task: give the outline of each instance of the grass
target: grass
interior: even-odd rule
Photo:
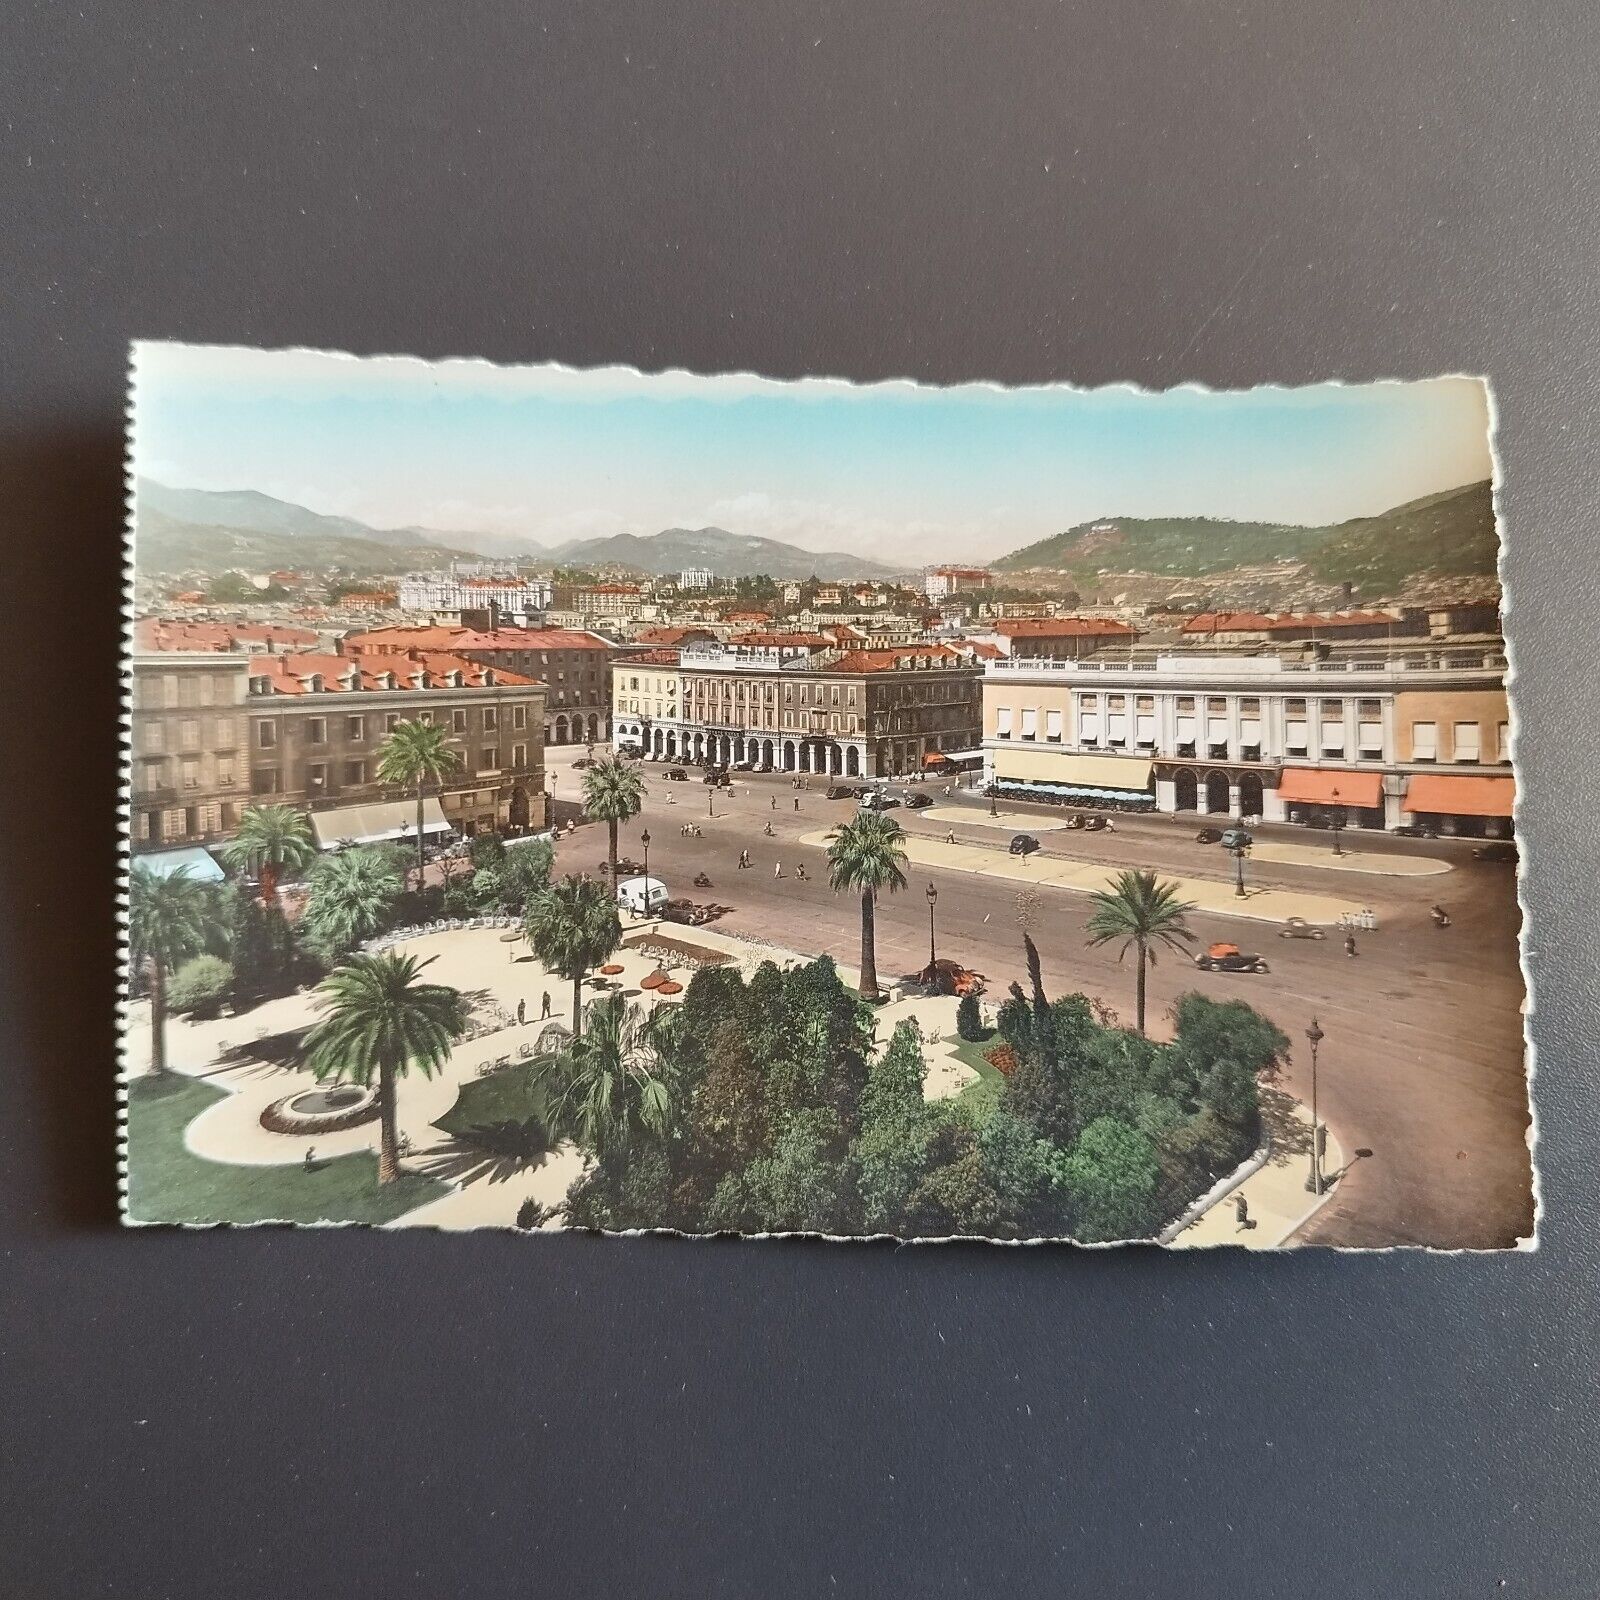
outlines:
[[[226,1090],[182,1077],[146,1077],[131,1084],[128,1094],[129,1189],[127,1209],[132,1220],[151,1223],[355,1222],[381,1225],[450,1191],[446,1185],[409,1172],[390,1185],[378,1185],[376,1154],[361,1152],[320,1161],[310,1173],[294,1162],[281,1166],[250,1166],[219,1163],[193,1154],[184,1143],[184,1130],[200,1113],[226,1096]]]
[[[533,1081],[533,1062],[519,1062],[501,1071],[464,1083],[454,1105],[433,1124],[447,1134],[458,1136],[473,1128],[511,1121],[524,1122],[531,1118],[545,1119],[546,1095]]]
[[[983,1054],[984,1050],[992,1048],[999,1035],[992,1030],[977,1041],[959,1040],[953,1052],[954,1056],[979,1074],[977,1079],[963,1088],[956,1097],[979,1121],[997,1104],[1006,1078]]]

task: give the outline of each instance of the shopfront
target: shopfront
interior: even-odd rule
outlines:
[[[1511,776],[1467,774],[1417,773],[1408,778],[1402,808],[1413,822],[1435,828],[1441,835],[1508,839],[1512,834],[1516,781]]]

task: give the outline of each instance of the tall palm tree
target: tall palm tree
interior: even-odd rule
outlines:
[[[151,1068],[159,1074],[167,1070],[165,1043],[166,979],[172,968],[206,948],[210,902],[204,886],[184,869],[162,876],[135,862],[129,880],[128,925],[131,961],[145,965],[150,985],[152,1021]]]
[[[357,848],[321,858],[312,868],[307,880],[311,898],[301,925],[326,955],[336,958],[383,930],[403,886],[400,873],[387,849]]]
[[[400,721],[388,736],[380,754],[377,773],[381,782],[414,789],[416,802],[416,834],[418,889],[422,886],[425,865],[424,844],[424,788],[427,783],[440,783],[460,765],[459,756],[448,746],[443,725],[419,721]]]
[[[1159,883],[1153,871],[1127,870],[1117,875],[1110,889],[1093,895],[1095,907],[1086,928],[1089,945],[1097,946],[1121,941],[1120,962],[1130,947],[1137,947],[1136,1012],[1138,1033],[1144,1035],[1146,1023],[1146,967],[1155,965],[1157,943],[1181,953],[1197,938],[1185,919],[1197,908],[1191,903],[1179,901],[1176,883]]]
[[[525,932],[535,956],[547,969],[573,982],[573,1036],[582,1034],[582,980],[591,969],[605,962],[621,942],[621,927],[614,902],[606,887],[585,876],[569,876],[530,899],[525,912]]]
[[[619,825],[640,813],[645,791],[643,777],[636,768],[615,757],[608,757],[598,761],[582,773],[582,792],[584,809],[590,817],[607,823],[609,836],[608,854],[611,882],[615,882],[617,866]]]
[[[671,1121],[674,1099],[652,1039],[652,1022],[641,1007],[628,1004],[619,993],[591,1006],[588,1031],[561,1052],[543,1059],[534,1076],[549,1089],[548,1112],[551,1123],[601,1160],[614,1149],[626,1150],[637,1138],[663,1136]]]
[[[271,904],[276,900],[278,878],[283,871],[298,871],[315,859],[318,851],[309,821],[305,814],[286,804],[247,806],[241,815],[236,836],[221,849],[225,860],[233,868],[259,873],[262,903]]]
[[[879,998],[875,945],[875,900],[881,889],[894,893],[907,885],[903,867],[907,859],[902,845],[906,834],[898,822],[881,813],[865,812],[835,831],[827,851],[833,890],[861,893],[861,948],[859,993],[872,1001]]]
[[[400,1174],[395,1089],[397,1078],[416,1068],[425,1078],[434,1076],[467,1025],[467,1006],[461,994],[449,986],[417,982],[418,974],[429,963],[391,953],[359,954],[327,976],[318,989],[324,1017],[306,1034],[306,1065],[319,1080],[334,1078],[367,1085],[377,1078],[380,1119],[379,1183],[390,1183]]]

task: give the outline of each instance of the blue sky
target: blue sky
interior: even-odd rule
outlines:
[[[709,524],[914,566],[938,558],[987,560],[1097,515],[1191,514],[1316,523],[1356,516],[1489,475],[1488,403],[1478,379],[1240,392],[955,388],[878,385],[562,369],[147,344],[136,349],[135,470],[168,483],[215,489],[249,488],[377,525],[480,531],[549,545],[571,538]]]

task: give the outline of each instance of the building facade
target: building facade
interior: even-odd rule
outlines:
[[[400,609],[426,613],[486,610],[493,606],[505,615],[518,617],[547,610],[552,602],[552,586],[548,581],[504,573],[499,574],[456,568],[448,572],[407,575],[398,583],[397,596]]]
[[[679,745],[686,730],[681,716],[682,700],[679,650],[659,647],[621,658],[613,664],[611,726],[613,747],[619,751],[627,750],[660,758]]]
[[[130,838],[135,853],[167,846],[201,844],[230,835],[249,796],[247,714],[249,659],[242,653],[164,651],[133,656],[131,681]]]
[[[945,565],[927,568],[924,573],[923,590],[928,599],[940,599],[959,592],[972,592],[984,590],[991,586],[992,578],[989,570]]]
[[[988,663],[984,684],[983,740],[986,779],[1007,789],[1060,799],[1118,799],[1158,810],[1381,828],[1425,819],[1445,832],[1508,834],[1514,797],[1503,651],[1496,642],[1459,646],[1439,642],[1398,655],[1353,652],[1334,659],[1280,655],[1170,654],[1132,660],[1001,660]]]

